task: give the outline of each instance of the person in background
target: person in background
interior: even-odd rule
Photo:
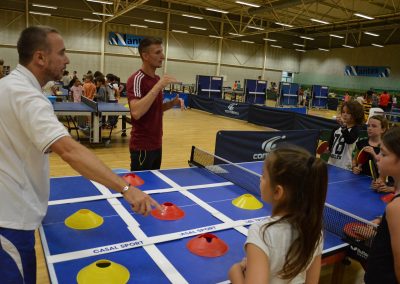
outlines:
[[[345,91],[343,100],[345,101],[343,102],[349,102],[351,99],[351,97],[348,92],[349,91]]]
[[[93,100],[96,93],[96,87],[94,83],[93,82],[93,78],[92,74],[87,74],[83,85],[83,96],[91,100]]]
[[[163,103],[163,96],[162,91],[169,84],[178,82],[175,78],[167,74],[160,78],[156,73],[156,69],[162,67],[162,63],[165,59],[162,46],[162,42],[161,38],[147,37],[142,39],[139,45],[139,51],[142,61],[142,65],[141,69],[132,74],[127,81],[126,87],[128,100],[132,119],[132,128],[129,148],[131,160],[131,171],[143,170],[160,169],[162,158],[163,113],[163,112],[171,108],[176,105],[182,105],[178,95],[169,102]]]
[[[362,174],[371,176],[369,161],[372,160],[375,162],[380,151],[381,139],[384,134],[388,129],[388,123],[387,119],[383,116],[379,115],[374,116],[370,117],[367,123],[367,128],[368,138],[359,139],[356,143],[355,154],[353,159],[353,163],[352,170],[354,174]],[[364,164],[358,164],[357,159],[358,153],[362,150],[366,151],[369,155],[367,162]]]
[[[341,115],[337,117],[337,121],[341,127],[333,131],[329,143],[330,156],[327,163],[349,170],[352,170],[352,155],[356,146],[355,142],[358,140],[360,130],[364,120],[364,113],[363,106],[355,101],[351,101],[347,102],[344,102],[341,107]]]
[[[72,77],[70,76],[68,71],[66,69],[63,74],[62,80],[63,88],[67,90],[69,90],[69,86],[70,82],[72,79]]]
[[[386,113],[387,112],[389,111],[388,107],[390,100],[390,96],[387,92],[386,90],[380,95],[379,100],[379,107],[383,109]]]
[[[366,284],[385,283],[400,283],[400,198],[399,200],[400,192],[400,127],[393,127],[386,132],[382,139],[381,151],[377,158],[377,164],[380,174],[384,176],[392,176],[394,179],[395,194],[392,200],[388,204],[386,208],[369,252],[364,280]]]
[[[99,76],[95,78],[96,90],[95,101],[100,102],[107,102],[107,93],[104,76]]]
[[[73,102],[81,102],[81,98],[83,94],[83,88],[81,83],[78,78],[74,80],[74,84],[70,89],[70,93],[73,100]]]
[[[39,26],[30,26],[22,31],[17,44],[19,63],[12,73],[0,80],[2,102],[0,106],[0,181],[0,283],[21,283],[30,284],[36,282],[35,230],[39,227],[47,211],[50,187],[48,158],[50,151],[58,155],[78,173],[111,189],[122,194],[123,202],[128,202],[135,212],[145,215],[149,214],[153,206],[162,209],[157,202],[137,188],[132,186],[110,169],[89,150],[71,138],[63,124],[58,121],[51,103],[44,95],[41,88],[49,81],[60,80],[69,60],[65,52],[64,42],[58,31],[51,27]]]
[[[305,150],[293,148],[289,149],[278,148],[269,154],[265,160],[260,185],[261,198],[272,206],[272,214],[263,221],[250,226],[245,246],[246,258],[232,266],[229,272],[229,278],[233,284],[240,283],[300,283],[317,284],[319,280],[323,242],[322,233],[323,228],[322,219],[327,190],[328,180],[327,166],[323,161],[313,156]]]

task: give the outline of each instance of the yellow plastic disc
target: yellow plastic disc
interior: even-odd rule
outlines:
[[[130,274],[127,268],[119,264],[106,259],[102,259],[95,262],[87,266],[80,270],[76,277],[78,284],[106,284],[110,283],[117,284],[123,284],[127,283],[130,277]]]
[[[242,209],[249,210],[255,210],[259,209],[263,207],[263,204],[254,197],[253,195],[249,194],[244,194],[240,196],[232,201],[232,204],[237,207]]]
[[[85,230],[92,229],[98,227],[102,225],[104,221],[103,218],[94,212],[88,209],[81,209],[76,212],[65,219],[65,225],[70,228],[80,230]]]

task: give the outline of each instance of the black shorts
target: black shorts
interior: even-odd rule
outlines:
[[[131,171],[149,170],[160,169],[162,157],[162,150],[161,148],[159,149],[150,151],[146,150],[130,150],[131,164]]]

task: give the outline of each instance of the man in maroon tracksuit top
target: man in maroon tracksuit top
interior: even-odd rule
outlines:
[[[139,45],[139,51],[142,61],[142,65],[141,69],[131,75],[126,84],[128,101],[131,113],[133,127],[131,133],[130,145],[131,167],[131,171],[159,169],[161,165],[162,151],[162,139],[163,129],[162,125],[163,111],[170,109],[175,105],[180,105],[180,100],[178,96],[166,103],[163,103],[163,98],[162,91],[167,85],[177,82],[175,78],[166,74],[161,78],[155,74],[157,68],[162,67],[162,63],[165,58],[163,53],[162,42],[160,38],[147,37],[142,39]]]

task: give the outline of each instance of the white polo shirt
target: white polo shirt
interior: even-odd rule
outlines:
[[[0,80],[0,215],[0,227],[25,230],[32,230],[38,227],[46,213],[49,195],[49,167],[47,150],[57,139],[70,135],[65,128],[58,120],[54,113],[52,105],[42,92],[39,83],[32,73],[22,65],[18,65],[16,69]]]

